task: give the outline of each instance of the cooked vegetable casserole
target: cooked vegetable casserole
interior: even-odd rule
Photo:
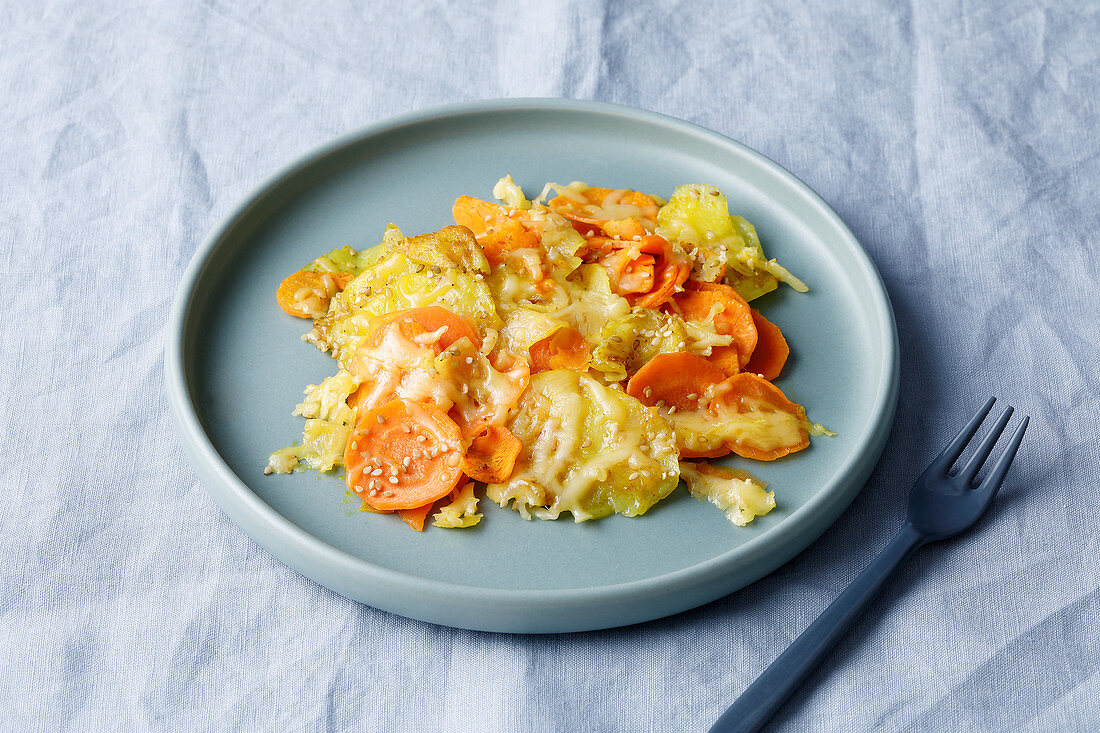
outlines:
[[[272,453],[266,473],[287,473],[302,466],[321,471],[345,470],[347,486],[366,512],[394,513],[418,531],[429,517],[439,528],[477,525],[481,496],[530,518],[553,519],[568,511],[579,522],[618,513],[637,517],[670,494],[682,479],[693,496],[714,503],[740,526],[775,507],[774,493],[746,471],[706,462],[728,454],[768,462],[807,448],[811,435],[827,434],[772,382],[780,376],[790,350],[781,331],[748,303],[784,283],[802,293],[807,287],[774,260],[767,260],[752,224],[728,212],[726,197],[712,185],[680,185],[668,201],[630,190],[550,184],[531,202],[508,175],[494,186],[495,204],[463,195],[453,203],[454,226],[410,237],[391,224],[376,248],[333,250],[285,279],[276,300],[287,313],[314,321],[305,339],[335,358],[338,370],[319,385],[310,385],[294,413],[306,419],[302,442]]]

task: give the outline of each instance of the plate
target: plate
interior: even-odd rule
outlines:
[[[541,99],[480,101],[402,115],[337,139],[275,174],[225,217],[200,246],[184,276],[173,307],[166,351],[166,393],[184,447],[200,479],[229,518],[282,562],[339,594],[394,613],[449,626],[504,632],[569,632],[632,624],[686,610],[728,594],[771,572],[810,544],[837,518],[863,485],[881,453],[896,407],[898,383],[897,334],[888,297],[872,262],[837,215],[812,190],[774,162],[734,141],[685,122],[645,111],[591,102]],[[716,507],[693,500],[682,487],[641,518],[614,516],[595,522],[524,521],[517,513],[483,502],[484,519],[475,529],[410,531],[400,520],[357,512],[339,478],[305,472],[288,476],[264,476],[268,453],[300,437],[302,420],[291,415],[304,387],[334,372],[333,360],[300,339],[309,322],[285,316],[273,298],[281,279],[324,252],[347,244],[357,249],[376,244],[390,220],[409,233],[431,232],[449,223],[450,204],[461,193],[490,199],[493,183],[507,172],[534,194],[547,181],[583,180],[593,185],[632,188],[667,196],[678,183],[715,183],[728,195],[731,210],[756,224],[766,251],[807,282],[811,292],[799,295],[785,286],[754,304],[783,328],[793,350],[779,386],[838,436],[814,439],[812,448],[774,463],[747,466],[776,492],[777,509],[745,528],[734,527]]]

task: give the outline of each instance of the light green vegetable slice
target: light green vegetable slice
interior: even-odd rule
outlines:
[[[523,516],[551,519],[570,511],[578,522],[617,513],[638,517],[676,488],[679,473],[678,454],[669,424],[656,412],[626,394],[570,370],[552,370],[535,375],[509,428],[525,445],[510,481],[487,486],[487,496],[504,507],[510,502]]]
[[[307,338],[322,349],[330,349],[343,365],[368,332],[373,317],[406,309],[431,305],[441,305],[468,319],[481,331],[500,329],[502,323],[484,279],[459,268],[444,268],[418,263],[384,245],[380,245],[383,251],[375,265],[352,280],[342,292],[333,297],[328,312],[318,320]]]
[[[616,381],[622,381],[639,369],[658,354],[675,352],[687,350],[688,335],[683,319],[676,315],[635,306],[627,316],[607,322],[600,331],[599,344],[593,355],[592,366]]]
[[[376,248],[373,247],[358,251],[354,250],[351,246],[344,246],[315,259],[303,269],[314,272],[323,273],[348,273],[357,275],[372,264],[377,257]]]
[[[489,265],[482,249],[468,228],[457,226],[448,226],[436,232],[422,234],[411,237],[404,237],[399,228],[389,223],[384,234],[383,242],[392,252],[400,252],[414,262],[437,268],[457,268],[468,274],[480,273],[484,274],[489,272]]]
[[[743,218],[729,215],[726,197],[717,187],[707,185],[692,184],[677,187],[669,202],[658,211],[658,232],[670,240],[681,244],[695,260],[701,278],[710,281],[715,277],[718,268],[716,256],[724,257],[727,268],[724,278],[747,300],[752,300],[776,288],[779,281],[785,282],[799,292],[807,291],[805,284],[773,260],[767,260],[754,227]]]

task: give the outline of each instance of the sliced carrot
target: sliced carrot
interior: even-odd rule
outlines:
[[[673,295],[674,307],[687,320],[712,324],[718,334],[733,335],[733,341],[729,346],[713,348],[710,360],[730,375],[734,374],[749,361],[758,339],[751,308],[745,300],[730,286],[712,283],[693,283],[690,289]]]
[[[646,292],[652,288],[654,259],[651,255],[641,254],[639,242],[614,240],[598,235],[587,238],[589,243],[586,261],[597,263],[606,270],[613,291],[621,295],[629,293]]]
[[[468,321],[444,307],[435,305],[385,314],[371,319],[367,333],[360,345],[369,349],[381,346],[394,323],[404,338],[411,341],[430,333],[439,332],[438,338],[424,345],[439,353],[448,348],[461,338],[468,338],[476,348],[480,348],[482,341],[478,333]],[[347,364],[349,372],[367,378],[368,371],[363,368],[370,355],[358,351]],[[368,377],[348,400],[349,406],[354,407],[375,387]]]
[[[281,308],[290,315],[303,318],[315,318],[326,313],[332,296],[343,289],[353,277],[350,273],[320,273],[300,269],[283,280],[276,292],[276,299]]]
[[[740,372],[741,356],[741,351],[735,343],[727,346],[716,346],[712,348],[712,353],[708,358],[710,362],[720,369],[728,376],[732,376]]]
[[[465,319],[443,306],[434,305],[389,313],[372,319],[366,342],[377,346],[383,334],[384,328],[391,323],[399,323],[405,336],[411,339],[421,334],[434,332],[445,328],[440,337],[433,345],[438,352],[448,348],[456,341],[464,337],[469,338],[476,348],[480,348],[482,341],[474,327]]]
[[[591,348],[580,332],[571,327],[563,327],[529,347],[531,373],[535,373],[560,368],[570,369],[581,372],[587,371],[590,358]]]
[[[492,425],[474,439],[464,455],[462,471],[473,480],[489,483],[502,483],[510,478],[522,447],[520,440],[504,426]]]
[[[693,410],[698,408],[708,388],[723,381],[727,376],[702,356],[681,352],[656,355],[633,375],[627,384],[626,393],[649,405],[654,405],[660,402],[681,410]]]
[[[393,512],[389,510],[379,510],[372,507],[369,503],[365,501],[361,501],[360,511],[378,514],[388,514]]]
[[[769,413],[785,413],[800,421],[797,432],[798,438],[785,445],[766,447],[754,446],[743,440],[729,443],[730,449],[739,456],[764,461],[770,461],[804,449],[809,446],[809,436],[805,426],[807,421],[804,407],[789,400],[779,388],[753,373],[743,372],[727,379],[716,388],[715,395],[710,408],[719,414],[731,412],[736,414]]]
[[[426,518],[434,506],[434,501],[417,508],[397,510],[398,515],[412,528],[418,532],[422,532]]]
[[[636,239],[612,239],[602,235],[589,236],[586,261],[599,263],[607,272],[613,291],[627,298],[631,304],[651,308],[659,307],[672,297],[678,287],[686,281],[690,273],[690,266],[686,259],[674,253],[670,243],[661,236],[647,234]]]
[[[633,240],[634,237],[643,237],[649,234],[642,223],[638,220],[634,218],[627,218],[604,222],[601,227],[608,236],[613,238],[617,237],[623,240]]]
[[[744,365],[744,371],[760,375],[770,382],[779,376],[786,362],[790,352],[789,347],[784,336],[778,327],[763,316],[756,309],[752,309],[752,316],[758,335],[758,341],[749,361]]]
[[[649,253],[658,258],[658,263],[655,267],[657,274],[652,288],[644,294],[632,299],[630,304],[655,309],[659,308],[673,297],[677,289],[687,280],[691,270],[690,264],[686,259],[673,252],[671,244],[661,236],[650,235],[642,239],[642,251]]]
[[[511,215],[506,207],[467,196],[460,196],[451,209],[456,224],[469,228],[489,259],[497,262],[503,252],[519,249],[537,247],[541,240],[537,232],[532,231],[523,226],[517,215]]]
[[[568,219],[585,224],[600,226],[611,220],[601,209],[608,203],[623,204],[637,207],[646,218],[655,219],[659,207],[654,199],[643,193],[627,190],[619,190],[595,187],[591,187],[580,192],[583,202],[567,195],[560,195],[549,201],[549,207]]]
[[[415,509],[443,497],[455,488],[461,476],[462,457],[458,427],[444,412],[432,404],[394,400],[376,409],[366,411],[361,414],[344,452],[348,487],[377,510]]]
[[[396,513],[415,531],[422,532],[426,521],[427,517],[440,501],[438,500],[417,508],[398,510]],[[462,476],[455,488],[449,493],[448,498],[452,501],[456,500],[458,496],[468,482],[465,476]]]

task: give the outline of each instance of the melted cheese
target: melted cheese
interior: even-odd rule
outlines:
[[[510,503],[526,517],[555,518],[569,511],[578,522],[618,512],[632,517],[641,514],[675,488],[678,481],[677,451],[667,424],[658,414],[621,392],[568,370],[553,370],[535,375],[516,416],[508,426],[525,445],[513,476],[504,484],[490,484],[487,496],[504,506]]]
[[[717,415],[707,410],[675,412],[667,417],[674,427],[682,447],[699,451],[714,448],[724,443],[733,442],[764,451],[768,451],[800,442],[808,423],[786,412],[758,409],[745,412],[720,411]]]
[[[681,462],[680,471],[691,495],[701,501],[708,501],[724,511],[728,519],[737,526],[745,526],[756,517],[765,515],[775,508],[774,492],[766,491],[767,484],[745,471],[712,465],[702,461],[697,463]]]
[[[463,528],[475,526],[480,522],[482,516],[478,511],[479,499],[474,493],[474,482],[467,482],[451,502],[441,507],[433,517],[433,525],[443,528]]]

